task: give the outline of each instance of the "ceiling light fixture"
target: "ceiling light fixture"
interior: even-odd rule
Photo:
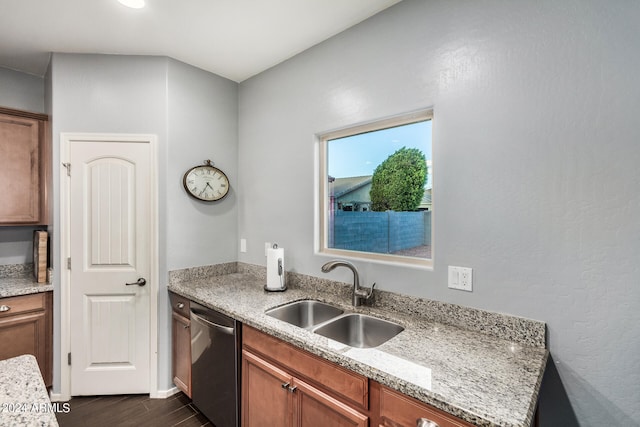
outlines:
[[[118,0],[119,2],[125,6],[132,8],[139,9],[144,7],[145,5],[145,0]]]

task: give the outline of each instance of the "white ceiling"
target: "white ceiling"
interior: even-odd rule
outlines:
[[[0,0],[0,66],[41,76],[46,72],[50,52],[157,55],[168,56],[230,79],[239,82],[263,71],[399,2],[401,0],[146,0],[147,6],[142,9],[130,9],[113,0]]]

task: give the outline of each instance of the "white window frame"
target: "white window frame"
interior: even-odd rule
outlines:
[[[433,121],[433,109],[430,108],[347,127],[323,133],[316,135],[316,199],[315,254],[321,255],[359,260],[429,269],[433,269],[434,251],[434,211],[431,212],[431,259],[388,254],[338,249],[327,247],[328,241],[328,206],[329,194],[327,174],[327,146],[329,141],[336,139],[429,120]],[[432,206],[434,206],[433,193],[432,188]],[[430,172],[433,178],[433,165]],[[433,157],[433,142],[432,144],[432,159]]]

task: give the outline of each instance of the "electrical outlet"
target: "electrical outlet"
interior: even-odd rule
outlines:
[[[472,290],[472,270],[471,268],[467,268],[462,267],[460,268],[459,281],[459,289],[471,292]]]
[[[462,290],[472,292],[472,269],[464,267],[448,266],[448,287],[454,289]]]
[[[246,239],[242,238],[241,240],[240,238],[240,252],[242,253],[246,253],[247,251],[247,244]]]

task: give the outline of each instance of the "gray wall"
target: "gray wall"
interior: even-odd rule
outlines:
[[[151,57],[95,55],[53,54],[49,78],[53,134],[54,230],[59,229],[60,161],[60,132],[134,133],[155,134],[158,138],[159,279],[158,335],[159,339],[159,390],[165,390],[171,387],[170,311],[166,289],[167,270],[226,262],[235,258],[236,215],[235,208],[224,205],[213,207],[193,203],[181,189],[181,176],[190,166],[210,157],[228,172],[233,185],[236,176],[237,84],[233,82],[164,57]],[[54,237],[54,269],[60,271],[59,261],[60,239]],[[54,335],[59,337],[60,321],[57,315],[54,321]],[[54,367],[58,365],[59,342],[56,338]],[[55,371],[54,391],[59,391],[59,371]],[[54,279],[57,290],[60,279],[57,273]],[[60,301],[56,298],[54,308],[59,311]]]
[[[40,113],[45,113],[44,97],[45,85],[43,78],[0,67],[0,106]]]
[[[640,299],[640,222],[637,215],[640,204],[640,131],[636,117],[640,107],[640,46],[638,42],[639,3],[596,0],[538,1],[534,2],[487,0],[467,2],[405,0],[359,25],[239,85],[239,237],[247,239],[248,253],[239,253],[239,260],[264,265],[264,241],[277,242],[285,250],[289,269],[318,277],[325,257],[314,255],[314,134],[361,122],[427,107],[434,107],[433,141],[434,189],[434,270],[357,262],[365,285],[375,282],[383,289],[546,321],[553,362],[545,379],[541,404],[542,425],[637,425],[640,418],[640,311],[637,306]],[[468,266],[474,268],[474,293],[447,289],[447,265]],[[348,271],[337,271],[329,276],[348,282]]]
[[[237,256],[237,199],[235,187],[237,180],[237,131],[238,127],[237,96],[237,84],[223,78],[174,60],[169,60],[168,77],[168,155],[166,168],[168,172],[167,193],[167,238],[170,243],[166,248],[167,254],[168,270],[226,262],[235,261]],[[222,201],[214,203],[201,202],[188,196],[184,190],[182,181],[183,175],[189,168],[204,163],[204,159],[209,159],[228,176],[231,186],[228,194]]]

